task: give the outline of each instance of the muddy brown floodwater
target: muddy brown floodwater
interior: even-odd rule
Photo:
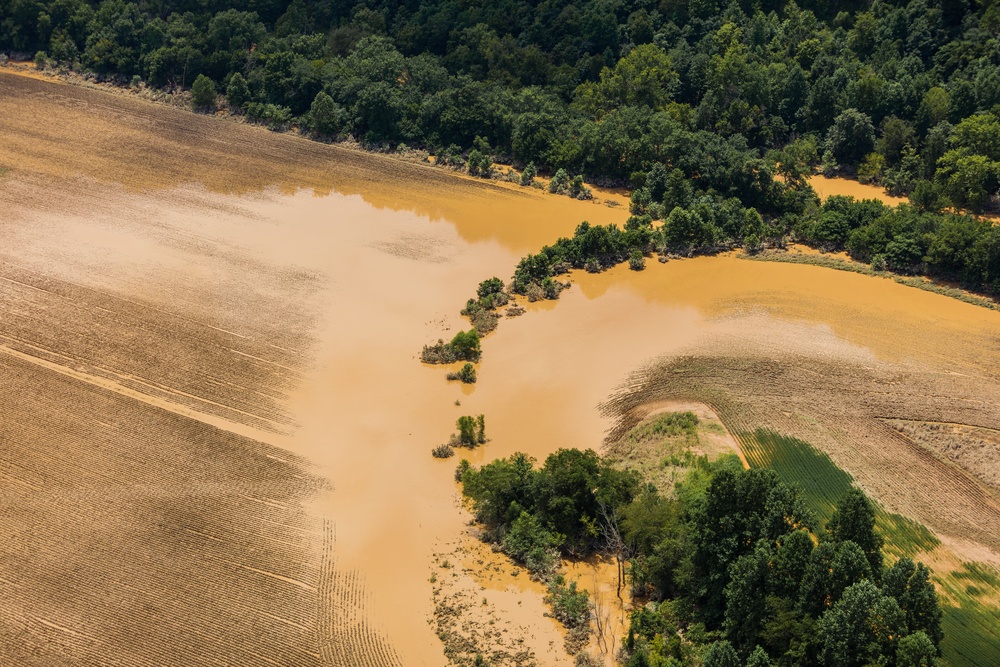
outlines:
[[[446,382],[443,369],[419,363],[420,347],[468,326],[457,313],[481,279],[509,275],[521,255],[572,231],[580,221],[623,223],[627,210],[524,190],[494,187],[434,170],[139,102],[126,97],[0,74],[0,203],[1,382],[19,397],[4,407],[4,437],[16,445],[0,451],[0,498],[11,535],[0,557],[0,661],[28,664],[208,664],[225,659],[243,664],[351,665],[443,665],[447,661],[432,621],[433,583],[442,573],[440,554],[457,547],[469,562],[486,560],[467,543],[468,515],[460,505],[452,473],[457,459],[442,462],[429,456],[463,414],[485,414],[489,444],[467,455],[475,464],[522,450],[541,460],[559,447],[599,448],[617,416],[597,409],[658,360],[747,350],[746,358],[846,360],[864,367],[917,368],[995,387],[1000,314],[882,280],[815,267],[718,257],[650,264],[646,271],[573,275],[575,285],[556,303],[535,304],[487,338],[475,387]],[[541,590],[525,578],[449,571],[467,596],[482,592],[483,606],[528,631],[523,640],[539,664],[570,664],[556,623],[542,617]],[[608,598],[607,567],[572,569],[584,585],[595,580]],[[68,599],[55,593],[61,585],[78,592]]]

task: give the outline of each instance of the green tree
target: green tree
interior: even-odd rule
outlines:
[[[836,508],[826,527],[826,538],[836,543],[851,541],[861,549],[870,567],[870,573],[876,583],[881,581],[883,563],[882,548],[884,541],[875,528],[876,517],[874,505],[860,489],[852,488],[838,501]]]
[[[466,332],[459,332],[454,336],[449,344],[459,360],[463,360],[475,362],[479,360],[481,352],[479,333],[473,328]]]
[[[746,663],[745,667],[772,667],[771,661],[766,651],[761,646],[757,646],[749,656]]]
[[[226,97],[228,102],[232,107],[240,109],[249,101],[250,93],[247,81],[239,72],[235,72],[232,76],[226,90]]]
[[[870,116],[856,109],[848,108],[835,118],[833,126],[829,130],[827,142],[830,150],[840,164],[855,166],[861,161],[863,157],[873,150],[875,142],[875,131]]]
[[[939,664],[937,659],[938,651],[931,639],[922,630],[901,638],[896,653],[896,667],[935,667]]]
[[[502,545],[504,552],[526,565],[529,570],[536,573],[548,573],[554,568],[557,562],[559,541],[557,537],[545,529],[539,520],[526,511],[522,511],[503,539]]]
[[[476,429],[476,419],[471,416],[460,416],[456,422],[456,426],[459,432],[459,441],[462,445],[469,446],[475,446],[478,441]]]
[[[736,560],[729,568],[729,582],[725,589],[726,606],[725,625],[727,636],[738,652],[746,655],[752,647],[758,643],[768,614],[766,602],[770,589],[770,582],[772,551],[767,542],[761,541],[751,553]]]
[[[737,654],[732,645],[727,641],[720,641],[712,644],[705,653],[702,660],[702,667],[741,667],[741,663]]]
[[[653,44],[645,44],[634,49],[617,63],[613,69],[605,68],[601,71],[599,82],[581,84],[575,94],[575,105],[592,116],[599,117],[614,109],[627,106],[644,106],[655,109],[661,108],[670,101],[678,87],[679,75],[672,66],[669,56],[659,47]]]
[[[332,137],[342,130],[345,119],[345,112],[327,93],[320,91],[315,97],[310,108],[308,123],[310,130],[320,136]]]
[[[214,106],[217,93],[215,83],[209,78],[203,74],[199,74],[192,85],[191,89],[192,105],[194,109],[208,109]]]
[[[861,667],[871,664],[882,664],[896,655],[896,647],[905,622],[901,611],[893,598],[883,595],[873,582],[864,580],[848,588],[840,601],[833,605],[821,618],[818,625],[818,632],[820,645],[819,662],[824,667]]]
[[[930,570],[922,563],[914,563],[909,557],[902,557],[887,569],[883,581],[883,592],[895,598],[906,617],[906,626],[909,633],[919,632],[930,639],[934,647],[939,646],[943,636],[941,624],[942,615],[934,585],[930,578]]]

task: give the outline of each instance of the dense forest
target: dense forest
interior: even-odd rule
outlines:
[[[592,451],[564,449],[550,455],[539,469],[522,453],[475,468],[463,461],[456,473],[489,540],[549,582],[554,615],[573,628],[589,621],[586,594],[552,574],[561,556],[584,556],[597,552],[616,554],[635,599],[650,601],[634,610],[619,658],[630,667],[766,667],[771,665],[835,667],[933,667],[940,653],[941,613],[928,567],[904,557],[886,564],[874,506],[860,490],[848,491],[823,529],[819,527],[798,493],[769,469],[744,469],[735,455],[711,463],[701,457],[678,486],[662,494],[631,472],[615,469]]]
[[[191,89],[197,107],[224,103],[249,119],[279,128],[294,125],[318,138],[354,137],[369,146],[395,148],[401,144],[428,150],[445,163],[468,166],[471,173],[488,176],[493,161],[562,176],[570,194],[586,192],[581,182],[626,184],[633,189],[633,213],[689,226],[692,251],[734,244],[754,248],[794,238],[828,249],[843,249],[878,268],[935,275],[992,294],[1000,287],[1000,232],[969,217],[940,214],[947,209],[979,212],[1000,207],[1000,2],[967,0],[749,2],[709,0],[505,0],[371,0],[360,2],[293,0],[156,0],[0,0],[0,50],[36,56],[36,62],[92,72],[123,84]],[[804,177],[815,170],[852,175],[911,198],[912,208],[882,214],[875,229],[858,231],[876,219],[843,203],[821,207]]]

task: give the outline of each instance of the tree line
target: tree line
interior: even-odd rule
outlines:
[[[0,48],[123,80],[186,88],[203,76],[197,91],[204,102],[220,90],[232,107],[264,122],[285,126],[294,122],[320,136],[352,135],[366,143],[421,146],[435,152],[482,150],[474,146],[477,136],[495,159],[640,187],[657,163],[679,170],[700,189],[736,197],[764,215],[775,214],[775,174],[793,182],[804,165],[850,172],[899,192],[932,191],[955,206],[978,210],[996,205],[1000,161],[991,111],[1000,103],[1000,11],[996,2],[965,0],[751,2],[747,0],[507,0],[487,3],[452,0],[273,0],[128,2],[117,0],[1,0]]]
[[[537,574],[554,573],[560,556],[613,552],[626,567],[627,580],[636,599],[650,601],[633,611],[621,658],[628,667],[742,667],[787,666],[854,667],[875,664],[897,667],[929,667],[937,664],[942,636],[941,613],[928,567],[904,557],[889,565],[883,554],[883,539],[875,527],[876,509],[860,489],[847,492],[824,527],[805,507],[799,492],[768,469],[743,469],[737,457],[729,456],[712,463],[700,458],[677,488],[663,495],[633,472],[614,469],[592,451],[563,449],[549,456],[540,468],[522,453],[475,468],[463,461],[456,473],[488,538]],[[580,591],[561,592],[579,607]]]

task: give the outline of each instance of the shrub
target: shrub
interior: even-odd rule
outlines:
[[[479,333],[473,329],[467,332],[460,332],[455,335],[450,343],[446,343],[440,338],[436,344],[424,346],[421,353],[421,359],[424,363],[437,364],[446,364],[458,361],[467,361],[478,362],[481,353]]]
[[[570,178],[565,169],[559,169],[552,178],[548,187],[549,192],[554,193],[563,193],[567,191],[570,183]]]
[[[456,426],[459,432],[458,437],[459,444],[470,447],[474,447],[478,443],[477,430],[477,426],[476,419],[471,416],[460,416],[456,422]]]
[[[46,68],[48,64],[48,59],[47,54],[43,51],[38,51],[34,58],[34,63],[37,69],[41,70]]]
[[[521,562],[534,574],[545,575],[554,570],[558,561],[558,540],[554,535],[544,528],[540,521],[526,511],[522,511],[520,515],[513,523],[502,541],[502,548],[505,553]]]
[[[493,277],[481,282],[477,289],[477,295],[480,300],[485,299],[495,294],[502,293],[504,286],[503,281],[497,277]]]
[[[461,482],[465,474],[471,467],[470,462],[466,459],[461,459],[455,470],[454,476],[456,482]]]
[[[267,125],[268,128],[275,131],[286,129],[291,122],[292,118],[292,114],[290,109],[286,107],[269,104],[252,102],[246,104],[245,111],[248,118],[254,121]]]
[[[448,458],[454,455],[454,449],[448,444],[442,444],[435,447],[432,451],[432,456],[443,459]]]
[[[337,135],[345,124],[345,110],[334,102],[333,98],[321,90],[315,97],[310,109],[308,127],[314,133],[320,136],[331,137]]]
[[[238,72],[233,74],[226,89],[226,97],[227,101],[230,106],[238,109],[242,109],[249,99],[250,95],[249,88],[246,79]]]
[[[199,74],[192,85],[191,89],[192,105],[194,109],[209,109],[214,107],[217,92],[215,84],[211,79],[203,74]]]
[[[584,183],[582,175],[576,175],[573,179],[569,186],[567,194],[571,197],[584,200],[588,200],[593,198],[592,191]]]
[[[458,332],[449,344],[454,351],[458,360],[463,360],[475,362],[479,360],[481,352],[479,335],[474,328],[466,332]]]
[[[534,162],[529,162],[523,171],[520,178],[520,184],[523,186],[530,186],[534,183],[537,172]]]
[[[476,370],[471,363],[467,363],[457,372],[447,374],[447,380],[459,380],[466,384],[474,384],[477,380]]]
[[[641,252],[637,248],[631,252],[629,259],[629,265],[632,270],[637,271],[642,271],[645,267],[645,258]]]
[[[582,627],[589,623],[591,615],[588,594],[586,590],[577,590],[577,581],[572,581],[567,585],[562,575],[556,575],[549,585],[547,599],[553,608],[553,615],[566,626],[571,628]]]

